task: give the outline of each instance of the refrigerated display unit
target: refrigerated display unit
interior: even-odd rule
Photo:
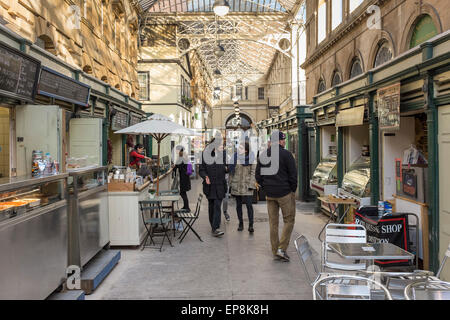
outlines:
[[[89,166],[91,167],[67,170],[69,174],[68,181],[69,217],[69,265],[74,265],[83,267],[98,253],[109,243],[108,199],[107,192],[107,166]]]
[[[1,254],[0,265],[0,299],[44,299],[60,286],[66,277],[66,272],[68,253],[68,223],[66,189],[68,174],[56,174],[47,176],[33,177],[29,176],[0,179],[0,250]]]
[[[337,194],[337,164],[336,159],[328,158],[321,161],[316,168],[310,181],[310,185],[311,189],[315,191],[320,195]]]
[[[346,196],[354,199],[358,201],[360,206],[366,205],[370,205],[371,201],[370,178],[370,156],[361,156],[352,164],[346,174],[344,175],[342,183],[342,187],[338,189],[338,194],[342,196]]]

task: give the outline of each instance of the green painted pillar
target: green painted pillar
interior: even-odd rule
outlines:
[[[307,166],[309,153],[308,152],[307,138],[305,124],[305,119],[312,118],[312,114],[307,106],[297,106],[297,111],[296,116],[297,120],[298,140],[298,157],[297,161],[298,179],[298,192],[300,201],[307,201],[308,196],[307,194],[309,189],[308,170]]]
[[[342,185],[342,183],[344,175],[344,136],[343,138],[344,132],[344,127],[338,127],[337,130],[337,178],[338,180],[337,185],[339,189]],[[340,217],[344,214],[343,205],[339,205],[338,212]]]
[[[320,162],[321,160],[321,130],[320,126],[315,125],[315,151],[316,155],[315,159],[315,163],[314,167],[316,168]],[[314,209],[316,213],[321,212],[321,201],[316,198],[315,207]],[[312,172],[311,175],[312,177]]]
[[[127,136],[126,134],[122,134],[121,136],[122,140],[122,144],[121,148],[122,152],[122,166],[126,166],[127,164],[125,162],[125,158],[126,142]]]
[[[427,112],[428,147],[428,186],[427,197],[428,201],[429,239],[430,268],[433,272],[437,272],[439,265],[439,185],[438,140],[438,112],[434,100],[434,88],[432,75],[428,75],[426,79],[425,78],[424,90],[426,94]]]
[[[371,160],[370,167],[370,173],[371,195],[371,205],[377,205],[379,198],[379,167],[380,169],[379,160],[379,133],[378,118],[376,113],[374,110],[374,101],[375,93],[371,93],[369,96],[369,117],[370,151],[370,156]]]

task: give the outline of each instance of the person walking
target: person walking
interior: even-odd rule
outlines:
[[[180,148],[179,152],[179,156],[174,166],[174,170],[178,171],[180,184],[180,195],[183,200],[183,209],[190,212],[189,201],[187,196],[187,192],[191,189],[191,181],[190,177],[188,173],[188,167],[190,164],[186,152],[184,152],[184,148]]]
[[[208,205],[209,219],[212,230],[212,235],[216,237],[222,236],[225,233],[219,229],[221,222],[221,207],[222,201],[225,196],[226,188],[226,183],[225,176],[227,169],[225,154],[223,148],[221,135],[219,135],[211,141],[211,143],[204,149],[202,156],[202,163],[200,164],[199,173],[203,180],[203,192],[208,200]]]
[[[295,192],[297,188],[297,171],[295,161],[291,153],[284,149],[286,136],[283,132],[276,131],[272,134],[271,147],[262,153],[258,161],[256,171],[256,180],[266,193],[266,199],[269,218],[271,249],[275,259],[279,259],[283,261],[289,261],[289,257],[286,252],[288,247],[291,235],[295,222]],[[279,211],[280,207],[282,213],[284,225],[282,231],[281,238],[279,238]],[[270,166],[275,168],[278,162],[278,167],[275,173],[266,172]],[[278,160],[272,155],[272,150],[277,150],[274,148],[278,148]],[[267,163],[261,163],[261,158],[271,160]]]
[[[256,164],[253,157],[249,150],[249,143],[245,142],[244,144],[240,144],[237,151],[234,155],[234,161],[230,164],[231,186],[231,195],[236,198],[236,209],[239,222],[238,231],[242,231],[244,228],[242,205],[245,204],[247,209],[248,219],[249,223],[248,230],[252,234],[254,231],[253,225],[254,219],[254,213],[252,203],[253,192],[256,187],[255,173],[256,169]]]

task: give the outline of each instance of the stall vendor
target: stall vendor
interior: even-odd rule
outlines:
[[[129,166],[133,168],[139,169],[141,167],[141,163],[145,160],[150,160],[152,159],[144,155],[144,146],[141,144],[136,144],[134,148],[135,149],[131,151],[130,156],[130,161]]]

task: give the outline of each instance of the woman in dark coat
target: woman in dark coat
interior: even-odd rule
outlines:
[[[180,187],[180,194],[183,200],[183,208],[181,209],[184,209],[190,212],[189,203],[188,196],[187,198],[187,193],[191,188],[191,182],[190,177],[187,172],[187,168],[189,161],[187,156],[185,153],[183,148],[181,148],[179,152],[179,157],[175,166],[175,170],[178,170],[179,175]]]
[[[217,237],[221,236],[225,233],[219,229],[221,221],[221,205],[226,192],[226,185],[225,174],[227,171],[226,159],[221,139],[213,139],[203,152],[202,157],[202,162],[199,169],[199,174],[203,179],[203,191],[208,200],[208,204],[209,218],[212,230],[212,234]]]

